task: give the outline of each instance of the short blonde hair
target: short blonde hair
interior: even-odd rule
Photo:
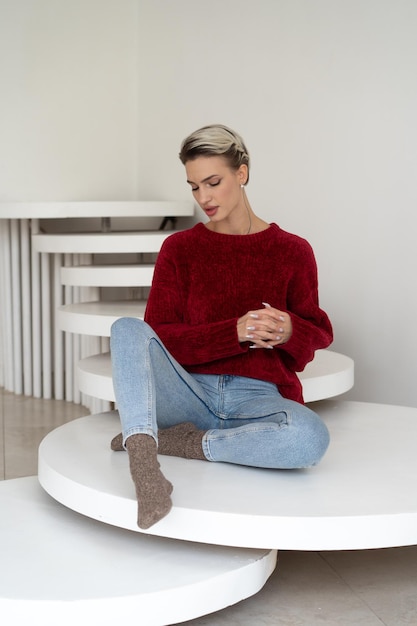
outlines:
[[[179,155],[181,162],[185,165],[187,161],[193,160],[201,156],[221,156],[225,158],[231,168],[237,170],[243,164],[247,166],[248,170],[248,178],[245,184],[249,181],[249,165],[250,161],[248,151],[242,139],[238,133],[223,125],[208,125],[197,130],[188,136],[182,143]]]

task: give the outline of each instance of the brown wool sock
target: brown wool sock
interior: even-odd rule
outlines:
[[[137,523],[140,528],[147,529],[167,515],[172,507],[171,496],[173,486],[162,474],[157,458],[157,445],[153,437],[145,434],[130,435],[126,441],[126,447],[128,452],[131,476],[135,485],[138,504],[138,514]]]
[[[194,459],[207,460],[202,447],[202,440],[206,431],[198,430],[194,423],[186,422],[164,429],[158,431],[158,452],[163,455],[174,456],[185,458]]]
[[[113,451],[124,451],[125,449],[123,446],[123,437],[122,433],[120,433],[112,439],[111,442],[110,446]]]
[[[206,460],[202,447],[202,438],[206,431],[198,430],[194,423],[186,422],[164,429],[158,430],[158,453],[164,455]],[[123,435],[120,433],[112,439],[110,446],[113,451],[124,451],[123,442]]]

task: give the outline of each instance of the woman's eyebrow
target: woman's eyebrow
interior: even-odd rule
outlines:
[[[219,176],[215,174],[213,174],[203,179],[201,182],[202,183],[206,182],[213,178]],[[187,179],[187,183],[192,184],[197,184],[192,181]]]

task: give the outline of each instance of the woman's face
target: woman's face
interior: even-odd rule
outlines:
[[[225,158],[218,156],[211,156],[207,157],[201,156],[193,160],[187,161],[185,165],[187,180],[191,187],[195,199],[201,208],[212,222],[219,222],[223,220],[234,220],[246,211],[241,186],[247,179],[247,166],[243,165],[237,170],[231,169]]]

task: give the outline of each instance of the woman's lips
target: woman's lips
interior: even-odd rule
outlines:
[[[205,207],[204,210],[207,215],[209,217],[214,215],[217,211],[218,207],[216,206],[212,207]]]

